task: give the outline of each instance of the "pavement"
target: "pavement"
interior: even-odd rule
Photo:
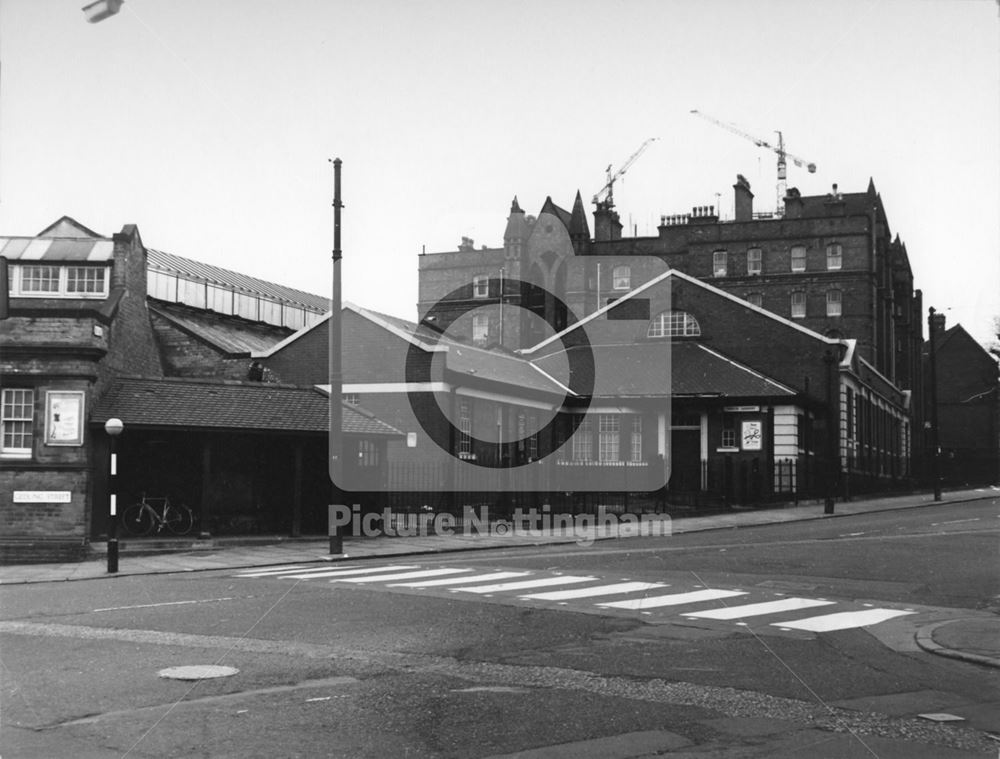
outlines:
[[[623,524],[616,528],[591,527],[563,532],[556,530],[512,530],[504,534],[436,534],[342,538],[342,553],[331,555],[329,539],[273,537],[196,540],[181,538],[152,542],[148,539],[131,539],[120,542],[118,572],[108,573],[107,543],[91,543],[95,558],[81,562],[0,566],[0,585],[117,578],[125,576],[250,568],[321,561],[340,561],[570,543],[588,544],[594,540],[625,539],[642,536],[630,534]],[[945,492],[940,501],[934,501],[932,494],[914,494],[836,502],[833,515],[825,514],[823,501],[766,509],[744,509],[709,515],[676,516],[666,521],[667,534],[743,528],[945,504],[955,504],[992,498],[1000,503],[1000,486]],[[938,655],[1000,668],[1000,618],[979,616],[936,623],[919,630],[915,640],[921,648]]]

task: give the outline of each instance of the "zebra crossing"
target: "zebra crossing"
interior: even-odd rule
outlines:
[[[685,620],[691,623],[730,623],[743,628],[762,621],[766,626],[787,632],[823,633],[871,626],[917,612],[909,608],[878,608],[871,604],[794,596],[759,588],[752,589],[707,587],[699,583],[678,584],[545,571],[495,568],[487,570],[460,566],[428,567],[413,563],[378,565],[291,565],[239,572],[233,576],[240,579],[318,581],[344,586],[373,588],[394,592],[421,593],[455,598],[486,599],[501,603],[547,605],[574,611],[639,614],[649,621]]]

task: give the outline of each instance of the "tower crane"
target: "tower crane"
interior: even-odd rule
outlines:
[[[751,141],[759,147],[767,148],[777,153],[777,197],[776,208],[779,215],[783,214],[783,200],[786,194],[787,186],[787,159],[791,159],[794,164],[799,167],[805,167],[809,173],[816,173],[816,164],[791,154],[785,150],[782,131],[777,131],[777,145],[745,132],[731,124],[717,119],[695,109],[691,109],[691,113],[700,117],[735,134]]]
[[[607,176],[606,184],[594,195],[592,203],[602,205],[609,209],[614,207],[613,196],[613,185],[635,162],[651,143],[660,138],[656,137],[652,137],[645,140],[640,146],[616,171],[612,172],[612,166],[609,164],[606,170]]]

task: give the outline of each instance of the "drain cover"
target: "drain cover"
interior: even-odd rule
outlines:
[[[188,665],[163,669],[158,672],[159,676],[165,678],[190,681],[233,676],[239,672],[237,668],[215,665]]]

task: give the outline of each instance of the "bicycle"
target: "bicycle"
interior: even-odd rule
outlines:
[[[122,515],[122,525],[125,531],[134,536],[147,536],[155,529],[156,534],[160,534],[166,527],[174,535],[184,535],[191,531],[194,521],[194,516],[190,508],[184,505],[178,505],[171,503],[168,497],[149,497],[144,493],[140,501],[127,507]]]

